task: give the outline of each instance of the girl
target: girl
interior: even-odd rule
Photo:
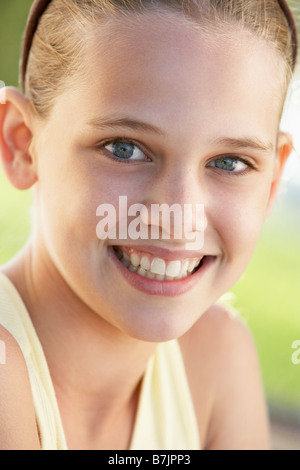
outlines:
[[[25,36],[21,67],[22,94],[14,89],[6,88],[6,104],[1,105],[1,161],[8,180],[20,190],[34,188],[32,236],[20,254],[0,270],[0,338],[6,349],[6,364],[0,367],[0,448],[7,449],[268,449],[268,424],[255,348],[245,326],[216,301],[240,278],[253,254],[264,219],[270,212],[285,163],[292,147],[288,137],[278,129],[287,87],[295,65],[297,53],[296,28],[286,0],[191,0],[179,1],[151,0],[36,0],[33,5]],[[120,197],[126,198],[128,208],[140,203],[139,225],[158,230],[159,237],[122,237],[117,229],[114,238],[98,226],[101,209],[111,207],[120,215]],[[166,225],[162,218],[146,217],[154,205],[203,207],[200,227],[193,216],[192,235],[202,234],[203,244],[187,248],[190,233],[176,236],[175,224]],[[124,219],[115,218],[115,228],[119,229]],[[134,215],[128,211],[126,229]]]

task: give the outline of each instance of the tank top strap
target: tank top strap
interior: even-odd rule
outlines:
[[[197,421],[184,364],[178,340],[173,340],[168,342],[158,344],[155,354],[150,360],[143,380],[134,431],[130,450],[146,449],[165,450],[200,450],[200,441]]]

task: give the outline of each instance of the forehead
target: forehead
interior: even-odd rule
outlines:
[[[88,35],[85,48],[83,74],[78,80],[72,81],[65,94],[64,99],[79,93],[82,117],[113,112],[123,114],[139,115],[140,119],[158,123],[163,127],[177,116],[179,127],[182,121],[193,123],[202,119],[212,119],[215,124],[219,119],[225,127],[231,119],[245,120],[250,125],[256,123],[258,127],[263,124],[278,125],[282,102],[282,94],[280,58],[270,45],[249,33],[240,29],[235,24],[230,27],[204,28],[189,21],[181,15],[168,13],[160,16],[149,13],[137,17],[111,19],[104,25],[93,28]]]

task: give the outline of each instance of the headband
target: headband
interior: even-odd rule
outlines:
[[[20,68],[20,79],[24,91],[25,85],[25,79],[28,61],[29,56],[34,36],[39,24],[40,19],[47,8],[51,1],[52,0],[35,0],[31,8],[28,19],[24,38]],[[298,35],[296,23],[291,10],[286,0],[278,0],[279,5],[284,13],[292,34],[293,58],[293,68],[295,67],[297,59],[298,49]]]

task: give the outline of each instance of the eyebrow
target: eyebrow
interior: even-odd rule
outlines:
[[[236,138],[225,137],[217,139],[212,143],[219,145],[226,146],[237,149],[246,149],[257,150],[262,151],[268,153],[272,153],[274,150],[274,146],[272,142],[264,142],[256,137]]]
[[[87,123],[88,125],[97,129],[104,130],[108,128],[124,128],[143,131],[150,132],[165,136],[162,130],[152,124],[140,121],[125,117],[112,118],[108,118],[102,117],[104,118],[99,118],[93,119]]]
[[[164,132],[159,128],[152,124],[130,118],[131,117],[98,117],[89,121],[88,125],[93,128],[102,130],[116,128],[125,128],[133,130],[138,130],[146,132],[151,132],[163,136],[165,136]],[[272,153],[274,149],[272,142],[264,142],[256,137],[237,138],[227,137],[223,137],[212,141],[212,143],[216,145],[225,146],[237,149],[246,149],[262,151],[268,153]]]

